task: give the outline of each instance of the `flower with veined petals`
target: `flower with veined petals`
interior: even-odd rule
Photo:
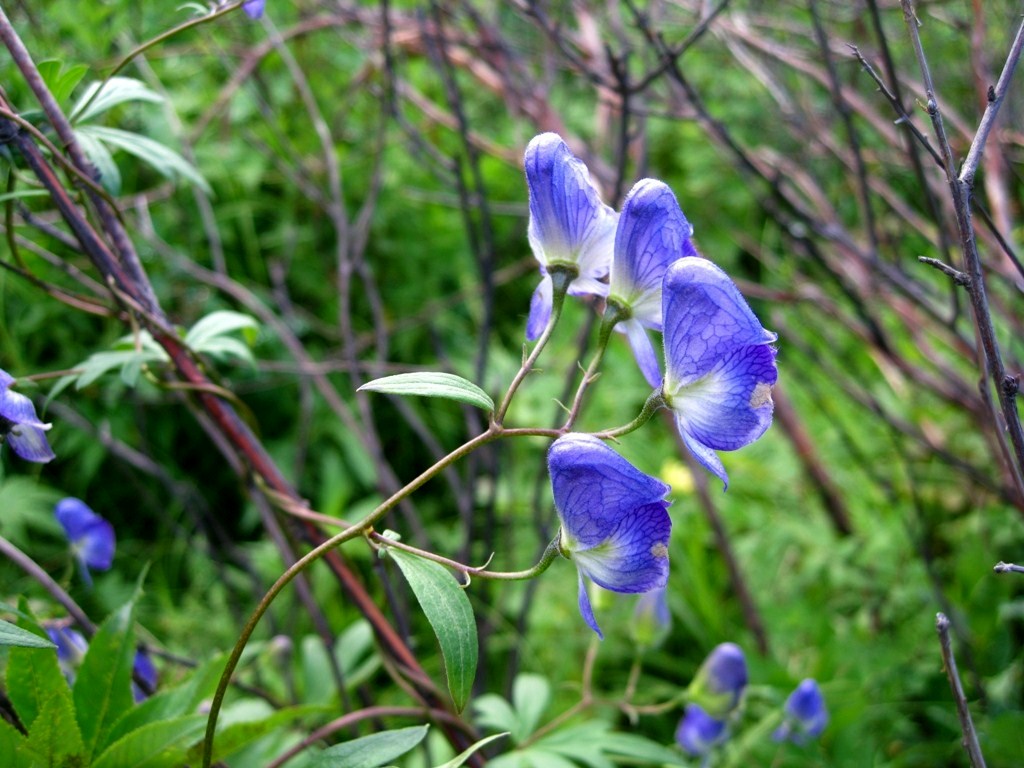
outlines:
[[[608,297],[609,307],[624,314],[625,318],[616,325],[616,329],[626,334],[637,362],[648,383],[653,387],[661,386],[661,373],[655,352],[645,328],[662,331],[662,285],[666,269],[679,258],[698,255],[691,240],[693,228],[683,214],[671,189],[661,181],[644,178],[632,188],[625,199],[616,231]]]
[[[689,698],[700,705],[712,717],[725,718],[737,707],[748,682],[748,671],[744,653],[740,647],[733,643],[721,643],[710,652],[698,670],[687,691]]]
[[[728,475],[715,450],[734,450],[753,442],[765,432],[772,420],[773,405],[771,391],[777,379],[775,340],[777,335],[763,328],[730,278],[711,262],[699,257],[678,260],[667,269],[663,290],[663,310],[666,371],[663,387],[664,400],[674,411],[678,428],[687,447],[701,464],[728,485]]]
[[[115,548],[115,534],[112,524],[94,512],[83,502],[76,498],[68,497],[59,501],[55,508],[55,516],[63,528],[71,544],[73,553],[81,567],[83,578],[87,584],[92,585],[90,570],[108,570],[112,564]]]
[[[552,271],[564,270],[573,275],[566,291],[572,295],[607,295],[608,285],[603,281],[610,269],[617,216],[613,209],[603,203],[585,165],[573,155],[563,140],[555,133],[544,133],[532,139],[526,149],[524,162],[529,194],[529,212],[528,238],[535,257],[540,264],[542,280],[532,296],[526,334],[529,341],[538,339],[552,313],[553,291]]]
[[[46,463],[56,457],[48,443],[45,433],[52,426],[39,420],[32,402],[29,398],[9,389],[14,380],[6,371],[0,369],[0,440],[5,440],[19,457],[27,461]]]
[[[688,755],[695,757],[702,757],[708,754],[713,748],[722,743],[728,738],[725,721],[714,718],[707,714],[698,704],[688,704],[676,732],[676,741]]]
[[[812,679],[804,679],[788,697],[784,706],[784,722],[774,733],[773,738],[777,741],[787,740],[800,745],[820,735],[828,721],[828,714],[823,695],[817,682]]]
[[[581,615],[589,626],[603,639],[602,633],[594,617],[586,586],[586,578],[608,590],[623,593],[641,593],[666,586],[668,574],[668,544],[671,528],[665,497],[670,487],[637,469],[601,441],[590,435],[571,433],[556,440],[549,449],[548,460],[555,505],[561,525],[558,550],[577,565],[579,583],[578,602]]]
[[[263,15],[265,7],[265,0],[247,0],[242,5],[243,11],[252,19],[258,19]]]

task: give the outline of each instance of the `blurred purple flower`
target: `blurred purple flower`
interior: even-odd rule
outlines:
[[[603,639],[593,613],[584,579],[589,579],[602,588],[621,593],[641,593],[666,586],[668,574],[668,547],[671,525],[664,496],[671,490],[666,484],[641,472],[598,439],[590,435],[571,433],[552,443],[548,457],[555,506],[561,523],[559,552],[576,563],[579,577],[579,610],[586,623]]]
[[[641,594],[635,606],[631,631],[633,638],[639,646],[648,647],[660,643],[667,634],[671,626],[671,616],[667,601],[667,587],[662,587]]]
[[[782,725],[774,732],[773,737],[777,742],[787,740],[801,746],[821,734],[828,721],[828,714],[823,695],[817,682],[812,679],[804,679],[787,698],[784,708],[784,719]]]
[[[655,351],[644,328],[662,331],[662,286],[666,268],[681,257],[698,255],[691,241],[693,229],[683,214],[671,189],[664,182],[644,178],[631,189],[624,202],[616,231],[608,297],[609,306],[625,313],[627,318],[616,325],[616,329],[626,334],[639,366],[651,387],[660,387],[661,373]]]
[[[247,0],[242,5],[243,11],[252,19],[258,19],[262,17],[265,9],[265,0]]]
[[[666,403],[675,411],[677,426],[686,445],[701,464],[728,485],[728,475],[715,450],[735,450],[758,439],[771,424],[773,408],[771,391],[777,379],[774,342],[778,336],[763,328],[730,278],[719,268],[703,258],[687,258],[675,262],[666,273],[663,292],[664,331],[666,370],[663,392]]]
[[[698,670],[687,691],[691,699],[702,706],[712,717],[724,718],[737,707],[748,682],[748,671],[744,653],[740,647],[733,643],[723,643],[716,646],[708,655]]]
[[[725,721],[713,718],[708,714],[697,704],[690,704],[686,706],[685,713],[676,731],[676,740],[687,754],[694,757],[702,757],[706,755],[716,746],[725,742],[728,737]]]
[[[6,440],[15,454],[27,461],[46,463],[56,457],[47,441],[45,433],[52,426],[39,420],[33,404],[29,398],[9,389],[14,380],[6,371],[0,369],[0,441]]]
[[[553,282],[549,271],[556,268],[568,270],[573,276],[568,286],[568,294],[607,296],[608,286],[603,280],[608,274],[611,262],[617,214],[602,202],[585,165],[573,155],[563,140],[555,133],[544,133],[532,139],[526,149],[524,162],[529,192],[529,211],[528,238],[534,255],[540,264],[542,280],[532,296],[526,335],[529,341],[537,339],[547,324],[552,311]]]
[[[158,677],[158,673],[149,654],[140,647],[136,652],[133,665],[133,679],[131,687],[134,701],[138,703],[147,698],[148,694],[156,689]],[[145,685],[145,691],[134,679],[140,680]]]
[[[45,627],[49,638],[57,647],[57,658],[59,665],[69,684],[73,683],[75,671],[82,660],[88,648],[88,642],[82,634],[68,626],[60,626],[53,625]]]
[[[115,535],[113,527],[109,522],[94,512],[83,502],[77,498],[67,497],[58,502],[55,508],[55,515],[71,543],[72,551],[81,568],[84,580],[91,586],[92,582],[90,570],[107,570],[111,567],[115,550]]]

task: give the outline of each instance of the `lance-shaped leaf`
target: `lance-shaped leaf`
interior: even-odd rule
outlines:
[[[402,571],[437,637],[444,661],[449,690],[457,710],[461,712],[468,701],[478,662],[478,643],[476,623],[468,597],[450,572],[438,563],[393,548],[387,550]]]
[[[313,768],[377,768],[391,764],[393,760],[414,748],[426,737],[428,725],[422,725],[382,732],[349,741],[329,748],[320,753],[312,763]]]
[[[9,622],[0,619],[0,645],[11,646],[17,646],[35,648],[51,648],[55,647],[53,643],[48,640]]]
[[[492,399],[480,387],[465,379],[453,374],[438,372],[417,372],[389,376],[373,380],[359,387],[359,391],[373,391],[387,394],[438,397],[460,401],[492,412],[495,406]]]

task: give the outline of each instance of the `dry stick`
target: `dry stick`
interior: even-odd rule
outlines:
[[[959,676],[954,655],[952,651],[949,631],[950,625],[948,618],[942,613],[938,613],[936,619],[936,627],[939,637],[942,656],[945,669],[957,707],[957,712],[963,735],[963,745],[968,754],[972,768],[985,768],[985,762],[983,757]]]
[[[987,386],[995,385],[1005,428],[1009,435],[1012,453],[1008,466],[1018,493],[1024,497],[1024,434],[1016,405],[1016,389],[1004,385],[1008,378],[1002,359],[989,307],[984,281],[984,273],[971,218],[971,196],[975,173],[986,143],[1024,47],[1024,21],[1019,27],[996,86],[992,90],[992,94],[959,176],[956,172],[952,150],[947,138],[930,71],[917,27],[917,21],[911,0],[901,0],[905,19],[925,84],[928,112],[931,118],[943,159],[943,165],[955,209],[965,270],[970,282],[966,287],[971,303],[977,331],[984,356],[983,372],[989,380]]]
[[[84,611],[56,581],[30,557],[5,538],[0,537],[0,553],[13,562],[43,586],[68,613],[90,638],[96,631],[96,626],[88,617]]]

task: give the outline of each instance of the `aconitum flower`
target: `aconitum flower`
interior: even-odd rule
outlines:
[[[641,593],[664,587],[668,576],[668,545],[671,523],[664,498],[670,487],[638,470],[601,441],[590,435],[571,433],[556,440],[549,450],[548,461],[555,505],[561,525],[559,549],[564,556],[574,561],[578,570],[579,589],[578,602],[582,618],[600,637],[604,637],[594,617],[587,590],[586,578],[608,590],[623,593]]]
[[[615,328],[626,334],[635,357],[643,374],[653,388],[661,385],[661,373],[655,352],[645,328],[662,331],[662,284],[667,267],[681,257],[698,255],[691,241],[693,229],[683,214],[671,189],[664,182],[644,178],[634,186],[625,199],[616,231],[608,297],[609,307],[623,314],[624,318]]]
[[[147,691],[154,691],[157,685],[158,675],[156,668],[149,654],[144,649],[140,648],[136,651],[133,664],[133,680],[131,685],[134,702],[138,703],[147,698]],[[140,680],[145,686],[145,691],[134,679]]]
[[[53,625],[45,627],[49,639],[56,645],[57,659],[61,670],[70,684],[74,679],[75,671],[83,659],[88,648],[88,642],[80,632],[68,626],[60,626]]]
[[[712,717],[697,704],[690,704],[686,707],[684,716],[680,722],[676,732],[676,740],[687,754],[694,757],[702,757],[706,755],[716,746],[726,741],[728,734],[726,730],[726,722]]]
[[[822,693],[816,681],[812,679],[804,679],[788,697],[784,706],[784,720],[781,726],[774,732],[773,737],[777,742],[787,740],[800,745],[820,735],[828,721],[828,714]]]
[[[251,19],[258,19],[263,15],[265,8],[265,0],[247,0],[242,5],[243,10]]]
[[[92,585],[90,570],[107,570],[111,567],[115,550],[115,536],[113,526],[106,520],[94,512],[83,502],[77,498],[67,497],[58,502],[55,508],[55,516],[63,528],[71,544],[73,554],[81,567],[83,578],[87,584]]]
[[[702,257],[677,260],[666,273],[663,291],[663,304],[666,369],[663,391],[665,402],[674,410],[678,428],[687,447],[701,464],[728,485],[728,475],[715,450],[735,450],[752,442],[762,435],[771,423],[773,408],[771,391],[777,379],[774,342],[777,336],[763,328],[730,278],[719,268]]]
[[[569,294],[607,296],[608,284],[603,281],[610,269],[617,216],[613,209],[603,203],[585,165],[573,155],[563,140],[555,133],[544,133],[531,140],[525,152],[525,169],[529,193],[529,212],[528,238],[535,257],[540,264],[542,280],[532,296],[526,335],[530,342],[538,338],[550,319],[553,301],[553,284],[551,272],[568,272],[571,277],[567,290]]]
[[[716,646],[708,655],[698,670],[687,691],[690,699],[698,703],[713,717],[724,718],[738,706],[749,679],[745,656],[741,648],[733,643],[723,643]]]
[[[33,404],[29,398],[10,389],[14,379],[5,371],[0,368],[0,441],[6,441],[17,456],[27,461],[45,463],[56,458],[44,434],[52,425],[43,423],[39,420]]]

